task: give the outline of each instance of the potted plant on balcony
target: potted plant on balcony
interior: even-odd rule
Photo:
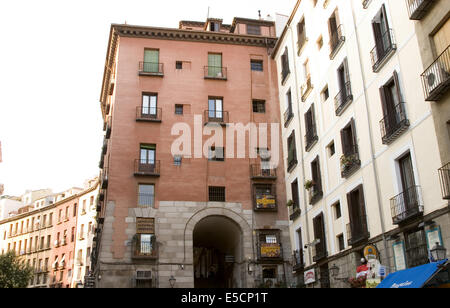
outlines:
[[[294,205],[294,204],[293,200],[288,200],[286,205],[288,206],[286,207],[290,207]]]
[[[348,281],[351,286],[351,288],[365,288],[366,286],[366,276],[362,276],[364,277],[354,278],[355,277],[349,278],[349,280]]]
[[[313,188],[314,184],[315,183],[311,180],[307,180],[304,185],[305,189],[309,191],[310,190]]]

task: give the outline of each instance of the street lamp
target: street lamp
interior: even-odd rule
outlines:
[[[336,264],[332,264],[334,265],[330,268],[329,267],[329,272],[331,275],[331,277],[338,281],[344,281],[344,282],[348,281],[348,279],[347,277],[343,278],[340,278],[338,277],[340,269]]]
[[[430,251],[432,258],[434,262],[438,262],[446,259],[446,252],[447,252],[446,248],[442,246],[437,242],[436,243],[436,244]]]
[[[176,280],[172,274],[169,279],[169,282],[171,286],[171,288],[174,288],[174,286],[176,282]]]

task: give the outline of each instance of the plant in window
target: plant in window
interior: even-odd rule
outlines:
[[[314,182],[311,180],[307,180],[304,185],[305,189],[309,191],[310,190],[314,187]]]

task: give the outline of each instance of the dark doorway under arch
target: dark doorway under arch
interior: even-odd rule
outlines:
[[[195,288],[231,288],[240,287],[241,283],[240,271],[240,264],[242,261],[242,231],[239,225],[230,219],[224,216],[209,216],[198,222],[194,229],[193,234],[194,260],[194,284]]]

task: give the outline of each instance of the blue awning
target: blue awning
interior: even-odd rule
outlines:
[[[448,261],[446,260],[438,262],[426,264],[421,266],[400,271],[390,274],[376,287],[378,288],[422,288],[440,269],[440,265],[444,264]]]

